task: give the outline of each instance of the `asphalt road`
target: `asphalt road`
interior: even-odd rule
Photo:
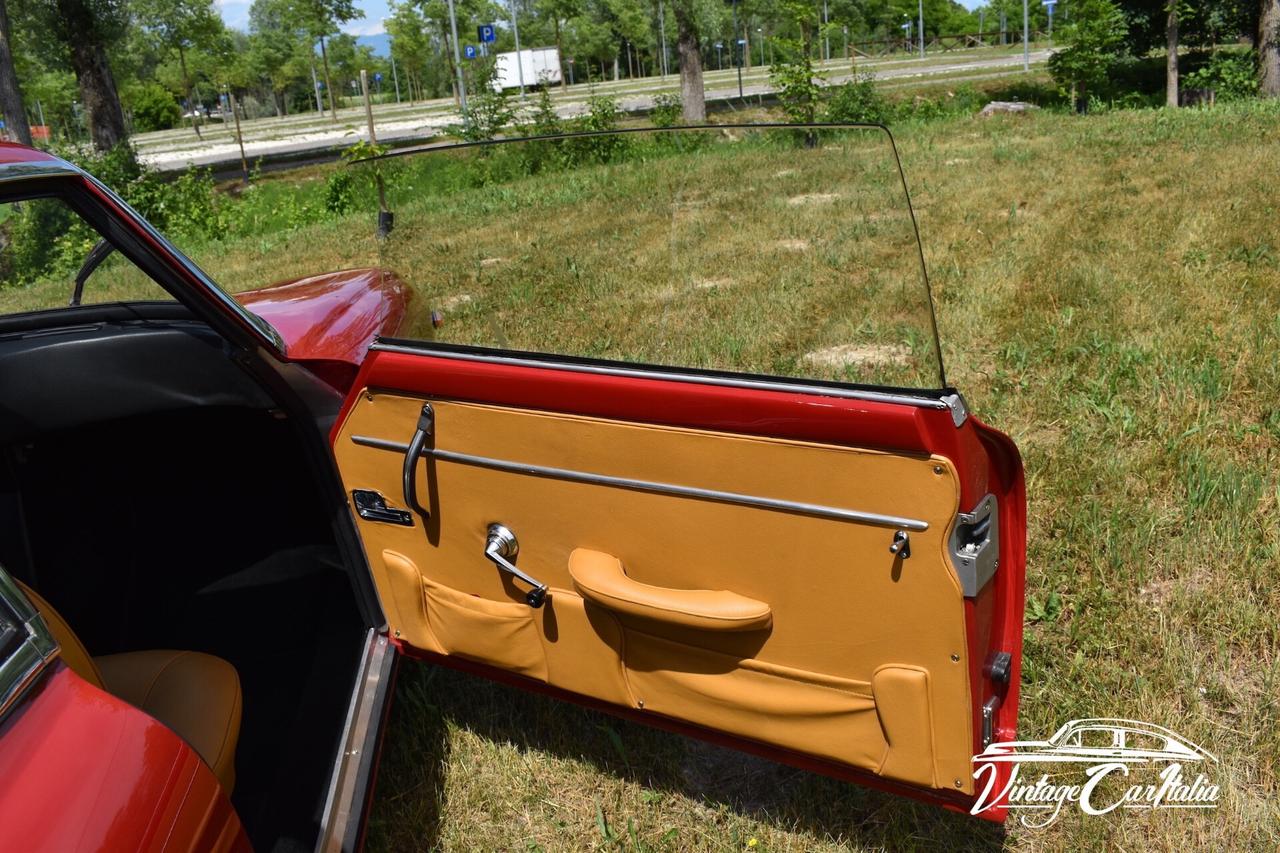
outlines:
[[[323,120],[313,113],[295,117],[259,119],[244,123],[245,155],[251,165],[258,160],[326,159],[366,135],[363,109],[339,109],[339,121]],[[221,171],[239,166],[240,153],[231,128],[209,123],[200,139],[189,129],[139,135],[135,138],[142,160],[161,170],[176,171],[195,166],[209,166]],[[893,58],[877,61],[861,61],[858,67],[875,69],[877,82],[896,86],[937,77],[974,79],[1020,73],[1023,60],[1022,54],[971,51],[958,53],[952,62],[932,55],[924,60]],[[461,120],[451,100],[443,99],[413,106],[381,105],[374,111],[379,142],[399,145],[428,140]],[[599,84],[596,90],[616,95],[624,112],[642,112],[652,108],[656,94],[672,90],[672,77]],[[725,71],[708,72],[707,103],[731,102],[740,96],[734,73]],[[556,112],[565,119],[586,111],[587,87],[581,85],[556,102]],[[775,90],[759,67],[749,70],[741,92],[745,99],[771,95]],[[852,76],[841,64],[839,70],[828,70],[826,80],[829,85],[844,83]],[[1030,58],[1032,65],[1044,63],[1052,52],[1046,49],[1032,50]]]

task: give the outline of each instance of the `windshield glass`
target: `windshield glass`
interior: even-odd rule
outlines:
[[[939,388],[944,384],[918,242],[891,138],[881,127],[799,128],[723,126],[696,129],[615,133],[444,146],[356,164],[358,183],[370,206],[379,205],[378,182],[395,225],[378,247],[378,265],[401,277],[415,292],[411,321],[402,336],[446,343],[664,365],[911,388]]]

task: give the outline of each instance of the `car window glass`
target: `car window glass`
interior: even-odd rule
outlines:
[[[102,236],[62,200],[54,197],[0,203],[0,315],[67,307],[74,293],[76,276]],[[88,275],[82,293],[81,304],[124,301],[167,300],[173,299],[149,277],[118,252],[112,252]]]
[[[1114,730],[1095,728],[1093,729],[1084,729],[1079,732],[1080,745],[1085,748],[1093,748],[1098,749],[1114,747],[1116,742]]]
[[[1165,751],[1167,744],[1166,739],[1146,732],[1126,731],[1124,735],[1124,746],[1129,749],[1148,751]]]
[[[944,384],[916,231],[891,139],[881,127],[809,128],[712,127],[698,130],[584,136],[554,140],[504,140],[480,146],[451,146],[355,165],[353,173],[366,215],[351,224],[357,243],[374,221],[378,182],[396,225],[366,264],[395,272],[414,292],[409,323],[400,336],[445,344],[905,388],[937,389]],[[353,266],[349,239],[307,240],[319,248],[312,260],[333,256],[327,267]]]

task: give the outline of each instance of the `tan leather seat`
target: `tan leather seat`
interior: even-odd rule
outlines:
[[[81,677],[149,714],[183,738],[211,768],[228,794],[232,792],[235,780],[234,757],[241,722],[242,700],[238,674],[232,665],[218,657],[197,652],[164,650],[146,651],[91,657],[68,624],[49,603],[20,581],[21,588],[40,612],[60,647],[62,660]]]

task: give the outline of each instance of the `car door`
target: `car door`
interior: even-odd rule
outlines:
[[[864,784],[967,810],[975,798],[972,759],[988,742],[1014,738],[1020,665],[1025,527],[1022,468],[1013,443],[967,411],[963,397],[943,380],[925,389],[615,359],[555,349],[574,335],[536,328],[545,348],[497,334],[499,346],[436,338],[379,340],[368,354],[332,436],[333,448],[394,641],[416,656]],[[693,189],[690,178],[740,168],[756,144],[779,182],[829,149],[842,157],[858,148],[760,140],[744,130],[743,145],[728,153],[694,148],[633,176],[627,165],[581,167],[572,177],[612,188],[677,168],[680,202],[654,202],[671,229],[660,239],[688,253],[714,252],[735,236],[714,231],[715,192]],[[790,200],[819,194],[796,193],[771,206],[788,241],[835,246],[826,213],[810,222]],[[431,270],[403,268],[427,236],[415,229],[391,263],[410,285],[431,278],[477,283],[448,273],[435,250]],[[552,304],[580,326],[607,321],[624,291],[616,286],[574,293],[608,292],[595,305]],[[546,234],[533,241],[508,286],[545,282],[560,265],[539,260]],[[487,281],[481,295],[418,294],[432,305],[502,304],[503,282]],[[618,246],[609,281],[647,263],[642,250]],[[496,307],[477,328],[514,328],[522,314]],[[566,268],[590,266],[568,245]],[[871,232],[883,227],[884,215],[865,214]],[[689,298],[714,289],[693,278]],[[708,319],[738,310],[734,301]],[[702,207],[686,217],[691,197]],[[657,338],[673,331],[669,316]],[[860,191],[841,186],[839,199]]]

